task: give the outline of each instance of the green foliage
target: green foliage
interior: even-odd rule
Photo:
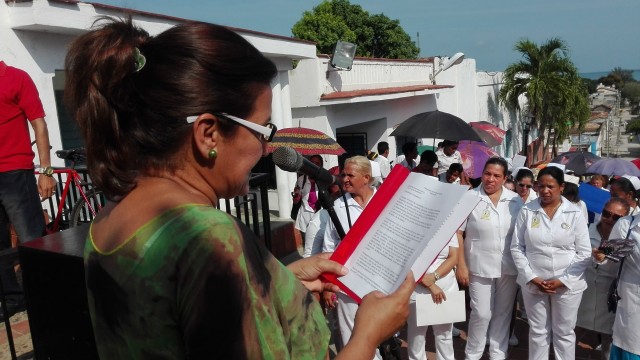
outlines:
[[[568,134],[570,127],[577,125],[582,127],[589,118],[588,93],[584,82],[578,75],[577,69],[569,58],[567,44],[559,38],[552,38],[539,46],[528,39],[523,39],[515,44],[514,49],[522,54],[524,59],[507,67],[504,73],[504,84],[499,93],[499,101],[505,108],[531,113],[534,117],[534,123],[540,131],[543,142],[546,132],[554,130],[556,135],[553,142],[562,141]],[[519,101],[520,96],[525,96],[527,100],[527,108],[521,109]],[[545,148],[549,145],[547,141]]]
[[[640,101],[640,82],[636,81],[632,81],[634,82],[629,82],[625,84],[624,88],[621,90],[621,94],[623,98],[625,98],[629,100],[631,104],[638,104]]]
[[[326,0],[310,11],[305,11],[301,19],[292,28],[293,36],[302,39],[317,42],[318,53],[331,54],[337,40],[355,43],[357,45],[356,56],[384,58],[407,59],[416,59],[419,53],[419,49],[400,25],[399,21],[390,19],[383,14],[371,15],[359,5],[352,4],[347,0]]]
[[[640,134],[640,118],[636,117],[628,122],[626,128],[626,133],[631,133],[635,135]]]

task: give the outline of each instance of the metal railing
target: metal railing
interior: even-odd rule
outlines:
[[[245,196],[238,196],[232,199],[221,199],[217,205],[218,209],[223,208],[229,214],[236,217],[253,231],[258,237],[263,236],[266,247],[271,251],[271,227],[269,213],[268,186],[270,176],[266,173],[253,173],[250,178],[250,187],[252,190]],[[58,182],[56,194],[51,198],[47,200],[49,204],[47,213],[53,221],[57,213],[58,206],[61,200],[62,188],[66,180],[66,174],[55,174],[54,176]],[[63,209],[62,218],[63,229],[68,227],[73,206],[81,198],[75,186],[71,186],[65,200],[65,205]],[[75,168],[85,183],[92,183],[86,168]],[[91,217],[85,219],[86,213],[81,220],[91,221]]]
[[[236,217],[247,226],[259,237],[263,235],[266,248],[271,251],[271,228],[269,212],[268,190],[269,174],[265,173],[253,173],[250,177],[249,185],[252,190],[245,196],[237,196],[232,199],[223,199],[219,201],[217,206],[220,210],[223,204],[226,212],[231,215]],[[262,233],[260,227],[259,211],[262,217]]]

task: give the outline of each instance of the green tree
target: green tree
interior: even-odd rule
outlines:
[[[352,4],[347,0],[325,0],[310,11],[305,11],[300,19],[292,28],[293,37],[316,42],[318,53],[331,54],[337,40],[352,42],[357,45],[356,56],[385,58],[408,59],[416,59],[419,53],[419,49],[400,25],[399,20],[393,20],[382,14],[371,15],[359,5]]]
[[[499,94],[499,103],[507,108],[530,114],[534,117],[533,124],[539,129],[541,141],[535,151],[534,160],[538,153],[539,148],[543,143],[546,153],[549,145],[548,134],[553,132],[555,136],[552,142],[556,144],[564,139],[568,134],[569,128],[576,125],[582,127],[589,118],[588,95],[586,86],[578,74],[577,69],[568,56],[568,48],[566,43],[558,38],[551,38],[539,46],[535,43],[527,39],[521,40],[515,44],[514,49],[522,54],[524,59],[507,67],[504,73],[504,83]],[[522,110],[519,100],[522,95],[526,98],[526,107]]]

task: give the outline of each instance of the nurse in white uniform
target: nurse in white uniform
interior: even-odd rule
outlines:
[[[537,199],[537,193],[533,190],[534,182],[534,176],[531,170],[525,167],[521,167],[514,170],[514,176],[516,187],[516,191],[523,201],[524,205],[532,201]]]
[[[575,358],[575,350],[576,338],[574,329],[582,293],[586,288],[585,273],[586,268],[591,262],[591,249],[587,223],[579,208],[561,196],[564,185],[564,173],[556,167],[548,167],[541,170],[538,176],[538,200],[525,205],[517,218],[511,245],[511,250],[518,272],[518,282],[522,288],[530,327],[529,340],[529,359],[548,359],[551,340],[553,344],[555,358],[565,360]]]
[[[614,227],[610,236],[611,239],[626,238],[630,228],[629,238],[634,240],[636,244],[631,254],[626,257],[623,263],[618,288],[618,292],[621,298],[619,301],[613,327],[613,344],[610,357],[610,360],[636,360],[640,359],[640,242],[640,215],[635,215],[635,217],[628,216],[619,220]]]
[[[348,232],[376,192],[375,188],[371,186],[373,181],[370,162],[365,156],[354,156],[345,161],[344,168],[341,174],[343,189],[347,193],[344,198],[341,197],[334,201],[334,209],[345,232]],[[337,304],[338,322],[343,344],[347,344],[351,336],[353,329],[355,316],[359,305],[349,296],[341,292],[337,293]],[[333,252],[341,240],[333,223],[330,220],[326,227],[323,248],[323,252]],[[376,352],[376,359],[380,359],[378,352]],[[327,304],[332,307],[332,303]]]
[[[407,331],[408,353],[409,360],[427,360],[427,356],[425,347],[426,341],[426,334],[428,326],[417,326],[416,299],[416,294],[431,294],[432,298],[435,303],[441,303],[446,300],[447,293],[458,291],[458,285],[453,270],[458,258],[458,243],[457,236],[454,235],[448,245],[439,254],[436,259],[429,267],[421,280],[416,287],[411,297],[409,318],[407,320]],[[432,328],[435,340],[436,356],[436,360],[455,360],[454,355],[452,335],[452,328],[453,324],[443,324],[433,325]]]
[[[506,177],[508,164],[501,158],[491,158],[486,163],[483,172],[481,185],[472,191],[479,191],[481,200],[457,233],[465,252],[460,251],[456,275],[458,282],[469,287],[471,309],[466,350],[466,359],[480,359],[484,351],[488,333],[491,359],[505,359],[507,354],[510,321],[517,288],[516,283],[517,272],[510,253],[510,241],[514,226],[515,219],[523,203],[517,194],[503,187]]]

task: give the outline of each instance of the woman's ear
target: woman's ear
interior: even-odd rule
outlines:
[[[220,142],[220,135],[217,118],[213,115],[208,113],[204,113],[195,120],[193,124],[193,135],[195,148],[199,155],[205,158],[209,158],[209,153],[212,149],[216,149]]]

